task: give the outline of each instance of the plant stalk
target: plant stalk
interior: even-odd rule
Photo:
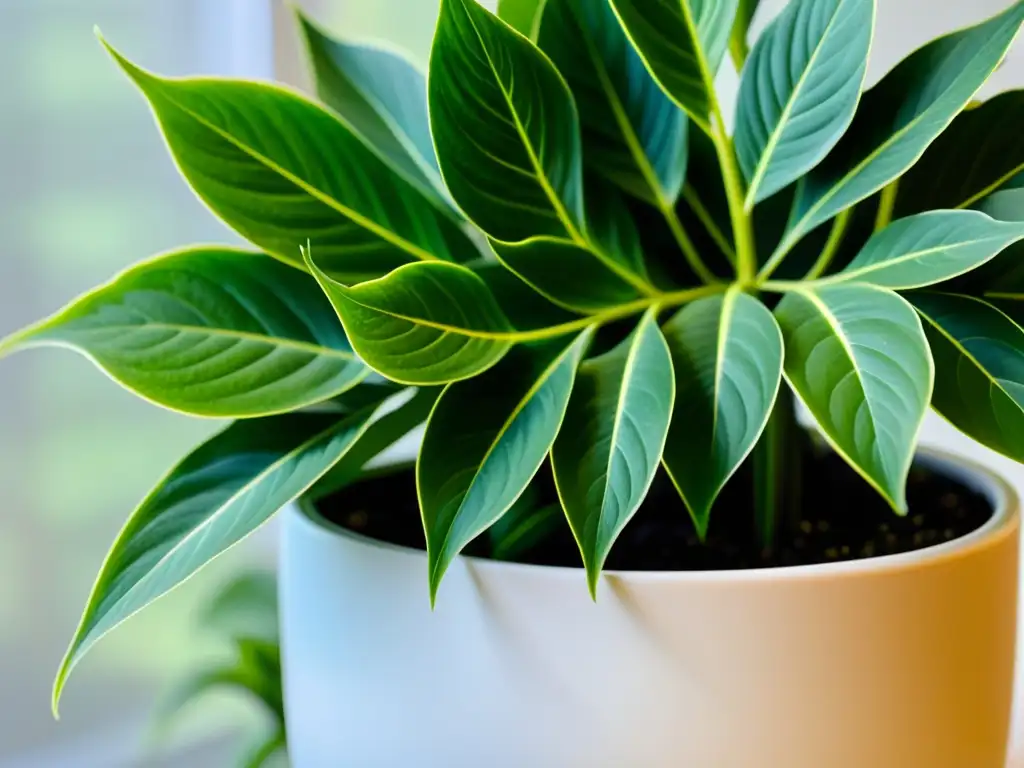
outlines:
[[[742,286],[750,285],[754,280],[757,264],[751,217],[744,208],[744,185],[733,145],[726,131],[725,125],[717,101],[713,100],[709,135],[716,149],[720,165],[734,233],[736,249],[736,271],[738,280]]]
[[[783,388],[779,393],[765,429],[753,452],[754,490],[754,519],[756,536],[765,558],[773,552],[778,542],[778,533],[791,515],[784,515],[785,508],[793,511],[790,501],[795,500],[798,506],[800,457],[799,446],[800,428],[796,421],[793,399],[788,390]]]
[[[834,220],[828,239],[815,263],[805,276],[804,280],[814,280],[821,276],[828,267],[838,251],[844,237],[853,209],[849,208],[840,213]]]

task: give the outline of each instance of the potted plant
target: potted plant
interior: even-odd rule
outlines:
[[[106,560],[55,684],[55,705],[70,671],[96,641],[285,507],[281,571],[282,659],[290,757],[299,768],[345,765],[716,766],[1003,766],[1007,747],[1015,638],[1018,510],[1014,493],[988,471],[931,451],[913,457],[928,405],[968,435],[1013,458],[1024,459],[1024,285],[1018,265],[1024,234],[1022,91],[973,101],[1024,23],[1024,3],[920,48],[868,90],[863,85],[876,14],[874,0],[792,0],[748,50],[749,0],[560,0],[506,4],[497,17],[472,0],[443,0],[427,78],[395,52],[336,40],[302,19],[322,105],[280,86],[235,80],[159,78],[107,47],[150,103],[176,162],[199,198],[259,250],[196,246],[147,260],[0,345],[0,353],[45,343],[75,348],[140,397],[192,415],[234,420],[175,467],[133,513]],[[733,124],[727,125],[714,75],[725,65],[741,71]],[[380,458],[388,448],[426,425],[414,467]]]

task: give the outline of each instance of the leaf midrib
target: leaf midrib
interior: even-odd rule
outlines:
[[[1001,380],[992,375],[968,349],[942,326],[927,312],[914,304],[915,311],[922,317],[965,358],[996,388],[1024,413],[1024,408],[1002,385]],[[994,306],[974,297],[961,294],[948,294],[936,291],[934,295],[941,295],[954,296],[976,302],[998,313],[1021,332],[1022,337],[1024,337],[1024,329],[1010,317]]]
[[[348,207],[329,194],[319,189],[283,167],[262,153],[251,147],[175,99],[165,87],[162,92],[166,99],[197,122],[213,132],[248,156],[266,167],[325,205],[339,213],[378,238],[404,251],[419,260],[428,261],[445,261]],[[338,119],[327,113],[332,120]],[[401,178],[404,183],[410,183]],[[414,190],[418,195],[420,190]],[[389,165],[388,170],[393,172]]]
[[[720,387],[726,359],[726,348],[730,337],[732,319],[734,315],[740,289],[734,284],[726,292],[723,297],[719,317],[719,324],[716,347],[715,373],[713,395],[713,410],[711,436],[709,450],[713,451],[716,441],[720,407]]]
[[[594,553],[597,561],[604,561],[598,550],[598,537],[608,509],[609,493],[612,471],[612,466],[618,446],[618,437],[625,412],[625,402],[631,390],[636,366],[636,358],[642,345],[646,329],[653,321],[649,310],[637,325],[634,338],[628,351],[621,378],[622,383],[617,398],[602,491],[602,501],[595,530]],[[601,567],[604,562],[595,562],[595,566]]]
[[[93,332],[122,331],[164,330],[235,339],[285,348],[322,357],[333,357],[351,362],[358,358],[352,353],[307,342],[280,337],[267,336],[255,333],[160,322],[147,322],[140,324],[118,324],[86,329],[77,331],[78,333]],[[40,339],[36,343],[45,343],[45,337]],[[40,329],[39,333],[45,333],[46,329]],[[30,338],[24,343],[32,343]]]
[[[788,252],[803,234],[808,222],[834,197],[856,178],[868,165],[916,126],[935,108],[935,104],[941,99],[941,95],[905,126],[894,133],[884,142],[841,178],[805,212],[780,245],[776,252]],[[975,94],[971,93],[945,122],[943,128],[951,123]],[[910,166],[920,158],[927,149],[927,144],[913,159]],[[987,44],[970,60],[971,64],[980,56]],[[962,75],[967,66],[963,66],[960,73]],[[948,93],[949,88],[943,93]]]
[[[148,580],[188,543],[201,533],[205,533],[213,523],[217,521],[241,498],[313,445],[343,428],[348,423],[348,419],[342,419],[317,433],[267,466],[209,514],[204,521],[186,534],[169,550],[107,610],[101,615],[94,614],[89,628],[75,644],[74,649],[69,655],[69,660],[80,658],[79,652],[103,618],[109,615],[130,596],[136,592],[144,580]],[[356,442],[373,420],[367,418],[353,434],[341,457]],[[90,647],[107,633],[145,607],[141,606],[122,618],[89,643]],[[163,482],[143,504],[155,499],[156,495],[164,486]],[[114,552],[121,543],[120,535],[110,550]],[[300,495],[319,478],[315,478],[295,496]],[[89,608],[93,609],[94,600],[91,596]]]
[[[1002,241],[1008,239],[1004,236],[991,236],[961,241],[956,243],[929,247],[921,250],[908,252],[900,256],[882,261],[873,262],[848,272],[842,272],[816,281],[818,285],[836,284],[860,279],[864,276],[896,266],[937,253],[955,251],[980,245],[989,241]],[[1009,238],[1004,250],[1018,240],[1024,237],[1024,227],[1014,238]],[[899,288],[903,290],[910,286]],[[959,274],[968,269],[964,268]]]
[[[755,195],[766,174],[775,149],[782,136],[789,116],[815,64],[820,53],[833,30],[833,25],[848,0],[840,0],[837,6],[793,90],[776,124],[769,137],[748,188],[747,198],[745,206],[749,212],[753,207]]]
[[[463,511],[466,500],[494,452],[524,409],[547,383],[556,371],[575,350],[583,335],[583,333],[567,345],[545,369],[523,397],[519,401],[490,444],[472,477],[448,528],[439,549],[439,556],[443,556],[450,540],[455,521]],[[442,562],[439,558],[432,570],[431,578],[435,581]],[[527,486],[525,485],[509,504],[506,510],[525,492]],[[543,463],[543,455],[540,462]]]
[[[812,304],[831,328],[834,335],[839,341],[848,359],[855,374],[862,393],[863,399],[871,418],[872,429],[877,432],[877,422],[871,401],[867,394],[867,389],[854,352],[849,343],[842,325],[834,315],[826,303],[811,290],[803,289],[798,289],[793,292],[803,297]],[[885,480],[888,485],[890,479],[883,466]]]

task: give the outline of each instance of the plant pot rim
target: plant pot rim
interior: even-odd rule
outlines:
[[[996,546],[1007,537],[1018,535],[1019,500],[1017,492],[1001,475],[992,469],[955,453],[924,446],[917,451],[916,460],[934,470],[958,480],[986,497],[993,507],[993,514],[984,525],[959,538],[908,552],[845,561],[804,565],[725,570],[681,570],[669,571],[647,570],[605,570],[602,575],[617,581],[633,583],[653,583],[666,582],[742,584],[747,583],[827,579],[844,576],[875,575],[907,571],[972,556]],[[422,560],[424,575],[428,571],[425,550],[397,545],[354,532],[325,518],[308,500],[302,499],[287,510],[300,524],[311,527],[323,535],[339,536],[381,552],[398,553]],[[485,558],[460,555],[475,568],[509,573],[528,572],[556,579],[583,580],[583,567],[541,565],[500,561]]]

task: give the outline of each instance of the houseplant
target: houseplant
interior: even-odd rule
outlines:
[[[231,656],[214,662],[208,661],[170,688],[163,698],[154,717],[154,729],[158,737],[163,737],[187,708],[214,691],[229,691],[244,695],[260,709],[266,724],[239,755],[237,764],[243,768],[265,768],[286,763],[286,729],[284,720],[279,641],[276,579],[271,572],[252,570],[238,574],[218,589],[198,613],[198,624],[207,634],[216,636],[231,647]]]
[[[443,0],[428,79],[395,53],[334,40],[303,20],[323,107],[280,86],[215,79],[161,79],[107,48],[150,102],[177,164],[201,200],[262,252],[194,247],[145,261],[43,322],[0,342],[0,353],[44,343],[74,347],[139,396],[192,415],[236,420],[171,471],[131,517],[107,559],[56,682],[55,703],[71,669],[98,639],[286,506],[282,572],[283,659],[291,757],[297,765],[470,765],[501,758],[511,765],[997,766],[1006,756],[1015,627],[1017,508],[1011,492],[983,471],[934,455],[910,470],[919,428],[929,404],[969,436],[1014,458],[1024,457],[1018,250],[1024,227],[1017,176],[1024,166],[1019,91],[973,103],[1024,22],[1024,3],[921,48],[862,94],[875,14],[874,0],[793,0],[748,51],[749,0],[556,0],[503,6],[519,32],[471,0]],[[427,423],[415,470],[380,467],[380,452]],[[713,75],[731,60],[741,71],[734,128],[727,127]],[[802,402],[818,430],[801,428],[790,392]]]

